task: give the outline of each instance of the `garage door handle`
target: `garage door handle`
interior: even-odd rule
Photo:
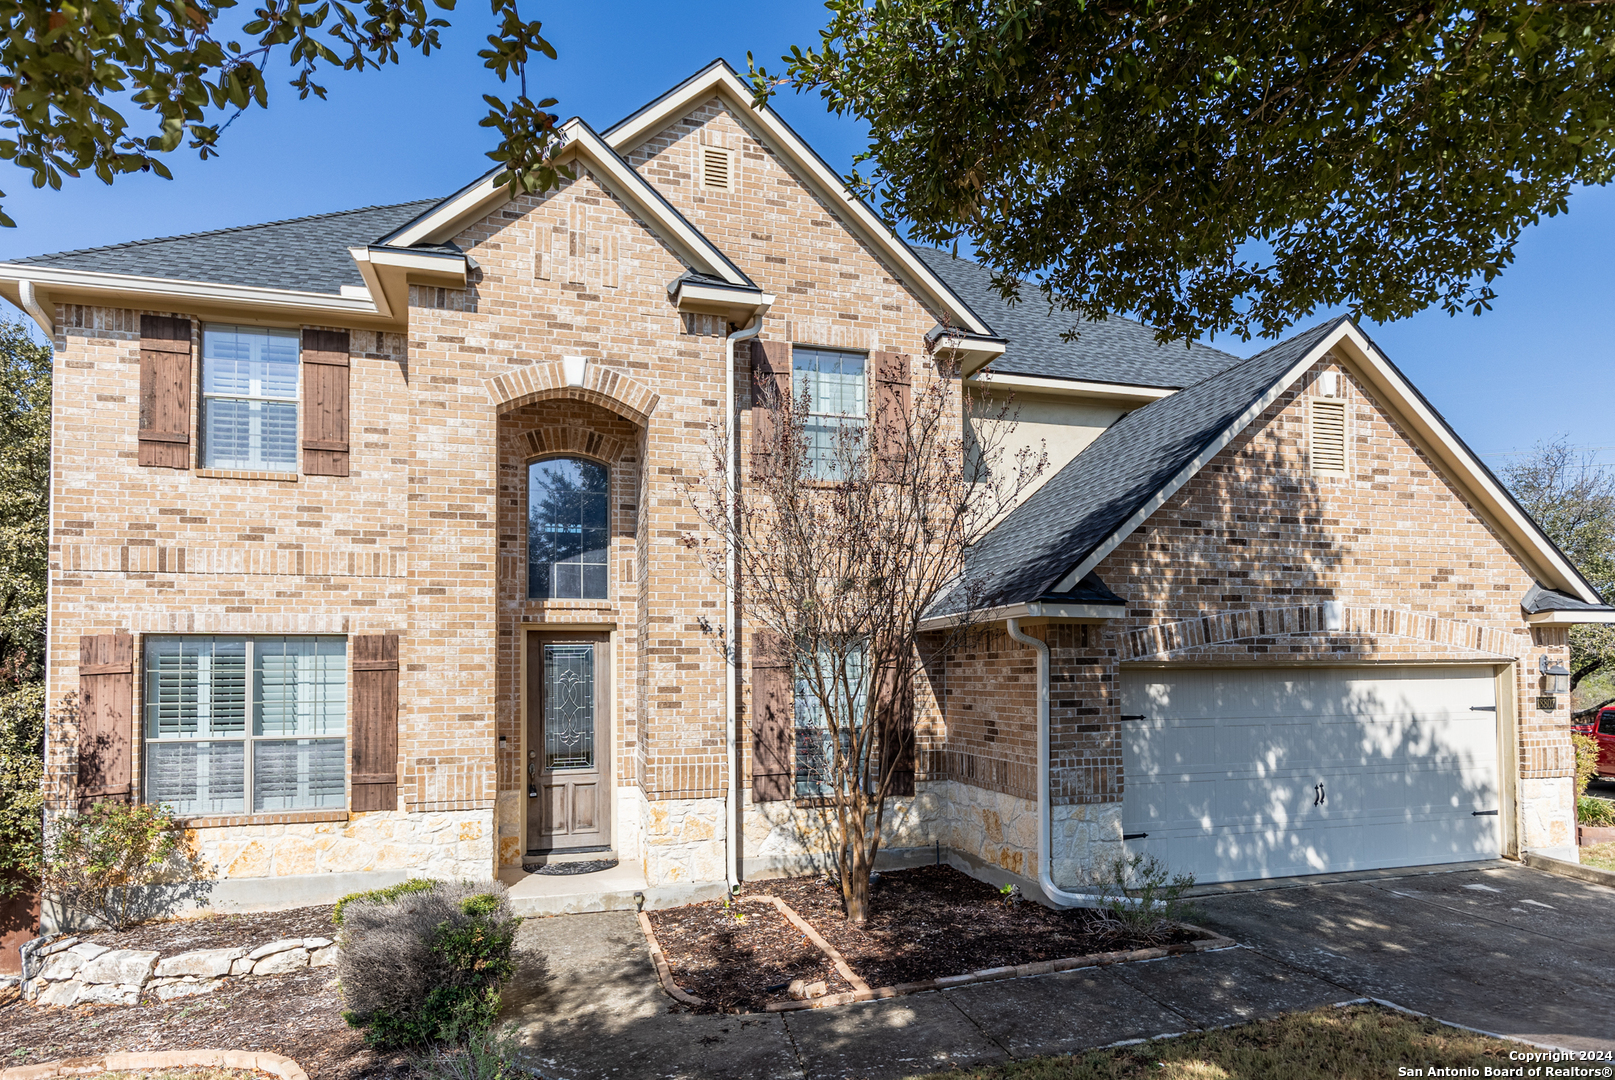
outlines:
[[[1496,705],[1492,706],[1473,706],[1469,708],[1469,711],[1485,711],[1496,712]]]
[[[1149,834],[1145,832],[1128,834],[1124,833],[1122,837],[1123,840],[1129,840],[1146,838]]]
[[[1124,722],[1128,721],[1143,720],[1147,718],[1145,714],[1138,714],[1134,715],[1126,714],[1122,714],[1119,719]]]
[[[1494,809],[1495,810],[1481,811],[1476,811],[1472,812],[1472,816],[1498,816],[1499,811]]]

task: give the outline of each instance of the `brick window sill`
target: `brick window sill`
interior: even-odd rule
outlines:
[[[182,828],[193,829],[260,825],[277,825],[347,821],[350,817],[349,810],[315,810],[233,815],[201,816],[176,819],[176,824]]]
[[[199,468],[194,472],[198,477],[254,481],[295,482],[299,481],[299,474],[295,472],[275,472],[227,470]]]

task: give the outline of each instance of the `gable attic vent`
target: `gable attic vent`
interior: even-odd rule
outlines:
[[[731,181],[731,161],[729,152],[726,148],[711,146],[702,146],[702,158],[703,185],[708,188],[723,190],[732,190]]]
[[[1312,402],[1311,421],[1311,460],[1314,473],[1344,475],[1346,471],[1346,418],[1344,401],[1314,398]]]

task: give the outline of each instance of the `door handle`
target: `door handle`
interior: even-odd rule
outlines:
[[[1314,786],[1315,796],[1313,806],[1319,806],[1325,804],[1327,799],[1327,795],[1325,786],[1323,782],[1319,782]]]

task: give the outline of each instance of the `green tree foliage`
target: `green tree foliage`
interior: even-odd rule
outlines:
[[[855,115],[870,125],[869,176],[859,179],[891,218],[909,221],[914,238],[941,245],[967,238],[1010,296],[1019,278],[1035,278],[1049,301],[1092,318],[1127,311],[1160,328],[1163,340],[1223,332],[1274,335],[1318,307],[1345,305],[1376,322],[1403,318],[1438,302],[1450,312],[1486,309],[1524,226],[1565,210],[1572,186],[1608,182],[1615,148],[1615,5],[1565,2],[1154,3],[1050,0],[829,0],[830,19],[817,49],[793,49],[782,77],[753,67],[760,99],[783,83],[820,92],[832,111]]]
[[[0,898],[21,887],[37,863],[41,834],[42,753],[45,732],[44,665],[48,527],[51,349],[34,343],[22,323],[0,321]]]
[[[1528,458],[1503,470],[1503,478],[1520,503],[1606,600],[1615,599],[1615,472],[1602,468],[1589,457],[1580,455],[1562,438],[1539,445]],[[1615,668],[1615,629],[1608,625],[1582,625],[1571,628],[1571,685],[1573,689],[1594,675]]]
[[[169,177],[163,156],[186,145],[205,160],[216,154],[223,128],[243,109],[269,106],[267,67],[277,59],[292,66],[297,95],[325,97],[324,68],[363,72],[399,62],[401,49],[428,55],[440,47],[440,33],[456,0],[318,0],[267,0],[248,12],[231,0],[97,0],[67,5],[55,0],[0,0],[6,31],[0,49],[0,156],[29,173],[35,187],[59,188],[64,178],[90,173],[109,184],[120,174],[149,171]],[[557,133],[553,99],[534,100],[527,94],[526,65],[536,54],[555,59],[555,49],[541,36],[541,22],[522,19],[517,0],[489,0],[494,29],[479,55],[503,83],[515,75],[520,93],[511,101],[484,94],[489,111],[480,124],[495,129],[501,142],[489,156],[504,166],[500,176],[515,190],[539,191],[555,185],[558,174],[551,160]],[[134,127],[126,113],[139,109]],[[15,224],[1,211],[0,224]]]

